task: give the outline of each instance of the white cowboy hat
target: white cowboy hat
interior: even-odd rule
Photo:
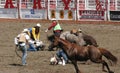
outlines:
[[[79,32],[83,31],[79,28],[78,31]]]
[[[40,23],[37,23],[36,26],[41,27]]]
[[[26,27],[22,32],[28,32],[29,31]]]
[[[56,19],[54,18],[50,19],[53,21],[56,21]]]

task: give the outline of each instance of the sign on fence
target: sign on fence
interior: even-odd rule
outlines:
[[[48,17],[49,19],[56,18],[58,20],[75,20],[76,18],[76,13],[75,0],[48,0]]]
[[[17,1],[13,0],[14,1],[10,0],[0,0],[0,18],[12,18],[13,19],[18,18],[18,14]]]
[[[115,21],[120,20],[120,11],[110,11],[110,20],[117,20]]]
[[[8,9],[0,8],[0,18],[12,18],[13,19],[18,18],[18,12],[16,8],[12,9]]]
[[[99,0],[77,0],[77,19],[80,20],[105,20],[105,16],[106,6],[106,0],[101,0],[103,1]]]
[[[20,15],[21,19],[47,19],[47,14],[46,10],[42,10],[41,8],[41,10],[33,9],[21,9],[21,14]]]
[[[19,7],[20,11],[20,18],[23,19],[47,19],[47,0],[20,0],[20,9]]]
[[[27,19],[49,19],[56,18],[58,20],[89,20],[107,20],[105,19],[112,20],[120,20],[120,12],[119,14],[120,8],[120,0],[0,0],[0,18],[11,18],[16,19],[14,18]]]
[[[79,11],[80,15],[79,13],[80,17],[79,15],[79,20],[104,20],[104,11],[100,11],[92,10],[81,10]]]

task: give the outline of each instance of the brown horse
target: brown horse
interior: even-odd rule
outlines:
[[[73,43],[70,43],[69,41],[62,39],[58,37],[55,37],[55,39],[53,43],[54,46],[59,45],[64,51],[67,55],[69,59],[70,61],[71,59],[72,64],[73,64],[76,71],[76,73],[81,73],[81,72],[78,67],[77,65],[77,61],[85,61],[90,60],[95,63],[101,63],[102,65],[102,70],[105,71],[104,67],[106,67],[109,73],[113,73],[115,72],[111,71],[106,61],[105,63],[105,60],[102,60],[102,56],[105,56],[109,61],[110,59],[113,63],[117,63],[117,58],[111,54],[108,50],[102,48],[98,48],[91,45],[92,46],[88,46],[84,47],[86,46],[82,47],[84,46],[79,46]]]

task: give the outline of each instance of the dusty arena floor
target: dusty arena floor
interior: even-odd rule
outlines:
[[[44,30],[48,27],[50,23],[47,21],[28,21],[10,20],[1,20],[0,23],[0,34],[1,32],[0,41],[0,73],[75,73],[75,70],[72,64],[68,64],[64,66],[60,65],[54,65],[56,66],[49,65],[49,61],[51,56],[57,52],[55,51],[51,51],[53,52],[47,51],[49,43],[46,38],[47,35],[51,35],[52,34],[52,30],[47,33],[44,33]],[[65,22],[60,22],[61,25],[64,30],[64,31],[68,31],[74,28],[76,29],[80,28],[84,31],[83,32],[92,36],[96,39],[100,47],[103,47],[110,51],[110,52],[118,58],[118,62],[117,65],[111,66],[110,65],[111,70],[112,70],[116,73],[120,73],[120,36],[120,25],[117,25],[120,23],[118,23],[115,25],[110,25],[115,23],[108,23],[110,22],[104,23],[99,22],[95,23],[91,22],[87,23],[77,23],[73,22],[71,23],[68,21]],[[18,34],[25,28],[33,27],[38,22],[40,22],[42,26],[41,31],[41,37],[40,37],[42,41],[46,44],[46,47],[44,51],[32,52],[28,52],[27,61],[28,65],[26,66],[20,66],[21,62],[21,59],[17,56],[15,52],[14,37]],[[89,65],[82,64],[81,62],[78,62],[79,68],[83,73],[105,73],[107,72],[102,72],[102,66],[101,64],[97,64],[93,63]],[[110,64],[109,62],[108,64]]]

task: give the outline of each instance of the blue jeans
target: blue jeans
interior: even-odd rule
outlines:
[[[67,64],[68,58],[66,54],[65,54],[63,50],[59,50],[56,54],[60,59],[62,56],[65,61]]]
[[[22,65],[25,65],[26,63],[27,52],[27,48],[25,44],[25,46],[20,46],[19,44],[19,47],[23,54],[22,55]]]
[[[35,44],[29,43],[29,46],[28,51],[37,51],[37,50],[34,45]]]
[[[42,44],[38,46],[36,46],[37,51],[40,51],[38,50],[43,51],[45,47],[45,46],[46,45]]]

